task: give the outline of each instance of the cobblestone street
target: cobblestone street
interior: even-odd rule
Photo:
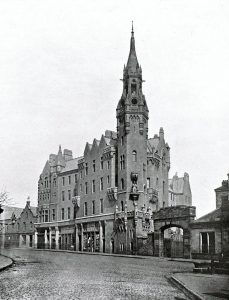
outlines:
[[[153,258],[135,258],[95,255],[55,252],[28,250],[6,250],[1,253],[12,257],[16,262],[14,266],[0,273],[0,294],[1,299],[178,299],[187,299],[181,292],[169,284],[164,276],[174,272],[191,271],[192,265],[188,263],[168,261],[167,259]]]

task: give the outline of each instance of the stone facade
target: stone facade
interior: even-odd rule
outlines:
[[[184,173],[184,177],[178,177],[177,172],[173,177],[172,179],[169,179],[169,192],[168,205],[171,206],[184,205],[188,206],[192,206],[192,196],[188,173]]]
[[[134,33],[132,29],[131,36],[129,57],[123,72],[123,87],[121,97],[116,108],[117,132],[106,130],[99,140],[95,139],[92,143],[87,143],[82,157],[74,159],[70,150],[65,150],[63,155],[60,148],[57,155],[51,154],[40,177],[38,187],[38,199],[39,221],[36,225],[38,241],[38,247],[67,248],[83,251],[125,253],[138,253],[146,251],[146,244],[150,245],[147,249],[149,254],[153,254],[154,228],[153,216],[157,211],[165,209],[168,205],[168,175],[170,167],[170,149],[165,140],[163,127],[153,138],[148,138],[148,108],[142,87],[143,82],[142,75],[142,70],[136,55]]]
[[[10,247],[35,247],[35,227],[34,225],[37,221],[37,207],[30,207],[30,201],[28,200],[24,209],[20,208],[15,208],[11,207],[10,209],[6,208],[6,213],[5,217],[11,210],[12,212],[11,217],[2,220],[2,224],[0,233],[0,237],[1,247],[5,248]]]
[[[194,221],[191,225],[191,240],[192,250],[191,248],[193,258],[201,258],[210,259],[214,257],[218,258],[222,255],[228,257],[229,257],[229,197],[228,180],[224,180],[221,187],[215,189],[216,195],[216,209],[209,213]]]
[[[75,231],[74,220],[74,210],[73,199],[77,194],[78,184],[78,163],[81,158],[73,158],[72,151],[65,149],[62,154],[61,146],[59,146],[59,150],[57,154],[50,154],[49,159],[46,163],[39,179],[38,186],[38,222],[36,225],[36,242],[40,248],[74,249],[75,239],[74,233]]]

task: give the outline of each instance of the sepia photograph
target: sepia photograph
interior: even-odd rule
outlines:
[[[210,300],[229,299],[229,0],[223,0],[131,0],[120,1],[65,0],[1,0],[0,5],[0,258],[0,300],[36,299],[45,300],[83,299]]]

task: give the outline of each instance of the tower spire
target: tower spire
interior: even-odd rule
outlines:
[[[126,67],[127,72],[136,73],[139,68],[139,66],[136,53],[135,46],[134,29],[133,24],[133,20],[132,23],[131,35],[130,44],[130,50],[128,59]]]

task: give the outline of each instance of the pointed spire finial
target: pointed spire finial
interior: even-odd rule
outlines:
[[[62,153],[61,145],[59,145],[59,149],[58,153]]]
[[[139,71],[139,66],[136,53],[135,46],[134,29],[133,24],[133,20],[132,23],[131,37],[130,42],[130,50],[128,59],[126,67],[126,71],[133,73],[137,73],[135,72]]]

